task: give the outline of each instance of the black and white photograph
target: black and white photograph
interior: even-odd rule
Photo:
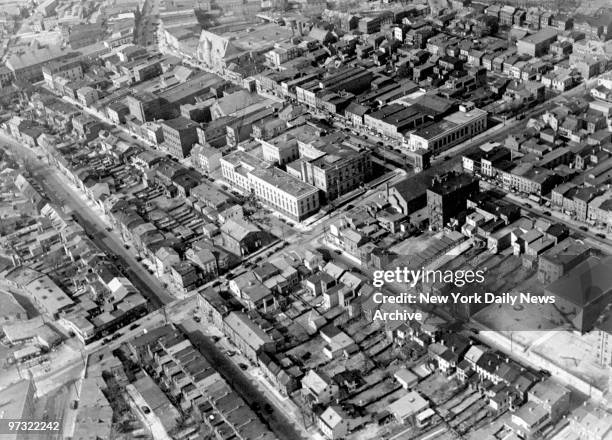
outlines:
[[[0,0],[0,440],[612,440],[612,0]]]

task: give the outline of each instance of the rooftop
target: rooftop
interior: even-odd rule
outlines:
[[[272,167],[267,169],[256,169],[250,172],[251,175],[275,187],[280,189],[294,197],[299,198],[319,192],[317,188],[302,181],[277,168]]]

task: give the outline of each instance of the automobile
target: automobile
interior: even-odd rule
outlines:
[[[216,336],[212,336],[212,338],[213,342],[217,343],[221,338],[220,337],[215,335]]]
[[[226,280],[230,280],[234,278],[236,276],[232,273],[230,272],[225,275]]]
[[[522,205],[528,208],[533,208],[531,204],[529,203],[525,203]]]
[[[137,323],[132,324],[129,328],[129,330],[133,330],[139,327],[139,324]]]
[[[199,323],[201,322],[201,318],[198,316],[194,316],[193,318],[195,322]]]
[[[607,238],[605,234],[601,233],[596,233],[595,235],[600,238],[605,239]]]
[[[112,338],[110,339],[115,340],[119,338],[124,335],[121,333],[115,333],[112,337]]]
[[[111,342],[112,338],[106,337],[108,338],[106,338],[102,341],[102,345],[109,344],[107,343]]]
[[[141,410],[142,410],[144,414],[150,414],[151,412],[150,408],[147,406],[143,405],[142,407],[141,405]]]
[[[354,206],[355,205],[350,204],[346,205],[345,209],[348,210],[350,210],[354,208]]]
[[[112,232],[113,229],[111,227],[107,227],[106,230],[108,232]]]
[[[217,280],[213,282],[211,286],[214,287],[220,286],[223,283],[219,280]]]
[[[73,400],[71,403],[71,408],[73,409],[77,409],[78,407],[78,402],[77,400]]]
[[[588,231],[588,228],[585,226],[580,226],[579,229],[583,231]]]
[[[228,350],[224,353],[228,356],[230,356],[230,357],[235,355],[236,353],[236,352],[232,350]]]
[[[240,363],[238,364],[240,368],[244,371],[248,370],[248,365],[247,365],[243,363]]]
[[[551,216],[551,212],[549,211],[544,211],[543,214],[547,216]]]
[[[334,249],[334,252],[339,255],[343,254],[342,253],[342,251],[338,249]]]
[[[126,244],[124,246],[125,249],[130,249],[130,246]]]

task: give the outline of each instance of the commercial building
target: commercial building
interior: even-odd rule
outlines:
[[[55,89],[57,79],[62,78],[71,81],[76,81],[83,78],[83,70],[80,62],[72,60],[63,62],[58,61],[45,65],[42,69],[43,77],[45,82],[50,88]]]
[[[251,190],[251,186],[249,178],[249,173],[254,170],[259,169],[263,169],[271,166],[271,164],[249,153],[237,150],[221,158],[220,161],[222,176],[232,187],[240,191],[248,194]]]
[[[338,92],[359,93],[369,88],[371,82],[374,74],[370,71],[360,67],[343,67],[321,79],[316,79],[296,86],[296,96],[298,101],[312,107],[316,108],[320,106],[319,97],[330,92]]]
[[[567,238],[552,248],[548,250],[543,254],[539,256],[538,265],[538,280],[542,283],[548,284],[553,282],[565,275],[576,266],[588,258],[591,253],[591,249],[582,243],[572,238]]]
[[[13,77],[22,81],[33,83],[44,79],[42,70],[44,65],[56,61],[62,61],[72,57],[75,55],[57,46],[44,47],[36,46],[31,47],[26,50],[20,48],[15,53],[10,56],[6,62],[6,66],[10,69]]]
[[[372,34],[380,31],[381,27],[381,17],[366,17],[360,19],[358,23],[358,30],[365,34]]]
[[[541,56],[548,52],[551,44],[557,40],[557,30],[552,28],[547,28],[517,41],[517,52],[520,54],[526,54],[535,57]]]
[[[353,190],[369,180],[372,174],[372,165],[370,152],[364,148],[357,147],[353,148],[337,143],[332,143],[314,147],[313,152],[307,152],[303,150],[300,159],[288,165],[287,170],[291,174],[321,190],[326,200],[333,200]]]
[[[430,229],[435,230],[442,230],[446,225],[450,219],[456,216],[466,209],[468,199],[472,197],[479,192],[479,185],[478,180],[467,174],[458,174],[452,173],[447,175],[439,177],[434,181],[432,187],[427,190],[427,211],[430,223]]]
[[[163,142],[161,147],[177,158],[182,159],[190,155],[192,147],[197,141],[197,135],[196,128],[198,124],[184,117],[180,116],[179,117],[165,121],[161,124],[162,126],[164,142]]]
[[[79,101],[84,106],[88,107],[92,104],[98,100],[98,91],[94,88],[87,86],[81,88],[77,90],[77,97]]]
[[[319,193],[318,189],[277,168],[272,168],[270,163],[260,159],[246,152],[237,151],[223,157],[220,161],[223,178],[233,187],[245,193],[254,193],[263,203],[294,220],[301,221],[319,210]]]
[[[364,124],[369,128],[376,131],[381,134],[394,138],[400,138],[406,131],[414,129],[423,124],[427,121],[427,116],[423,113],[415,106],[411,106],[407,107],[400,104],[390,104],[370,114],[366,114],[363,118]]]
[[[410,134],[408,141],[408,146],[411,151],[415,151],[421,149],[431,151],[434,155],[444,151],[486,130],[487,124],[487,112],[469,105],[462,105],[460,110],[442,119],[442,120],[423,127]]]
[[[319,192],[317,188],[302,181],[277,168],[272,168],[263,169],[255,169],[249,173],[249,178],[251,187],[255,195],[265,204],[294,220],[300,221],[310,216],[318,211],[320,206],[319,197]]]
[[[610,268],[612,264],[612,257],[599,258],[591,256],[575,267],[569,273],[550,284],[545,290],[546,294],[555,296],[555,307],[571,321],[576,331],[583,333],[591,331],[602,313],[612,300],[612,272]]]
[[[132,116],[142,123],[158,118],[160,114],[160,102],[158,96],[149,92],[142,92],[140,93],[135,93],[127,97],[126,102]]]
[[[207,173],[211,173],[220,167],[220,160],[222,156],[221,152],[218,149],[214,148],[207,144],[203,145],[195,143],[191,151],[192,164],[198,169]]]

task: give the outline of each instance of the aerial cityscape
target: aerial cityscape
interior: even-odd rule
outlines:
[[[612,440],[612,1],[597,0],[0,0],[0,439],[49,440]]]

